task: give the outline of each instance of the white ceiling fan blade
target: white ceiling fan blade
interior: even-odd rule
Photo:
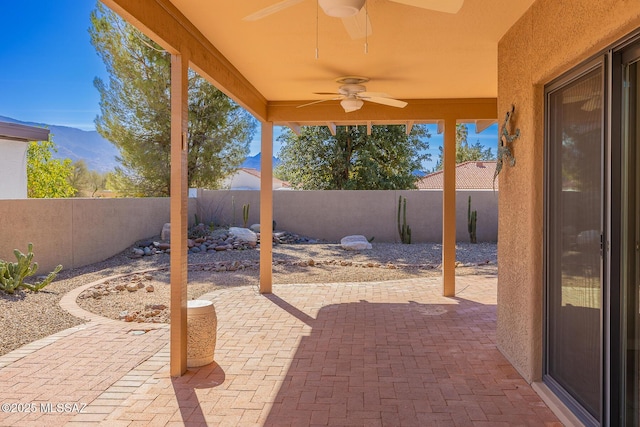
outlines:
[[[285,9],[306,0],[285,0],[260,10],[243,18],[244,21],[253,21],[261,19],[267,16]]]
[[[358,39],[363,38],[372,34],[372,27],[365,7],[363,7],[358,14],[350,17],[342,18],[343,25],[351,38],[355,40]]]
[[[381,104],[393,107],[400,108],[404,108],[407,104],[406,102],[391,98],[381,97],[360,97],[365,101]]]
[[[359,92],[357,95],[362,98],[392,98],[389,94],[378,92],[372,92],[367,91],[363,92]]]
[[[426,9],[442,12],[454,14],[458,12],[462,6],[464,0],[390,0],[397,3],[398,3],[416,7]]]
[[[343,99],[342,95],[341,97],[339,97],[328,99],[320,100],[311,102],[297,106],[296,108],[300,108],[316,104],[328,101],[332,101],[339,100]]]

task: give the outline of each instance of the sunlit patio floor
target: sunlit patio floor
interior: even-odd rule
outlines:
[[[169,327],[149,329],[143,325],[104,320],[94,317],[91,322],[52,336],[0,357],[0,426],[41,425],[182,426],[560,426],[557,418],[495,347],[496,276],[458,276],[456,298],[443,298],[441,279],[415,279],[389,282],[307,285],[274,285],[274,294],[261,296],[254,287],[233,288],[207,294],[204,298],[214,301],[218,322],[215,363],[190,370],[180,378],[169,377]],[[62,302],[75,311],[73,294]]]

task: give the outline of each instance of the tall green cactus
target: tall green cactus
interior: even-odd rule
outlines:
[[[470,238],[470,243],[477,243],[476,234],[477,214],[477,210],[471,211],[471,196],[469,196],[468,201],[468,230]]]
[[[62,268],[59,264],[43,281],[32,284],[24,283],[24,279],[29,276],[33,276],[36,272],[38,268],[38,263],[32,263],[34,255],[32,251],[33,247],[32,243],[29,243],[27,256],[15,248],[14,253],[18,262],[6,262],[0,259],[0,290],[12,295],[16,289],[23,288],[36,292],[48,285]]]
[[[399,196],[398,209],[397,220],[398,230],[402,244],[411,244],[411,228],[407,225],[406,220],[406,198]],[[401,221],[401,212],[402,214],[402,224]]]
[[[243,227],[246,228],[247,228],[249,213],[249,209],[250,205],[248,204],[243,204]]]

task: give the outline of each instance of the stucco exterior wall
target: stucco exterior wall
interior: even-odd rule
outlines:
[[[330,241],[338,241],[346,235],[359,234],[375,238],[375,242],[399,242],[397,227],[397,215],[398,199],[400,195],[407,198],[407,224],[412,228],[412,242],[442,242],[442,192],[438,190],[409,191],[274,191],[273,217],[276,222],[276,228]],[[259,191],[220,191],[200,190],[198,194],[198,215],[204,221],[213,221],[222,224],[242,225],[242,205],[250,205],[248,225],[259,222]],[[468,196],[472,198],[472,210],[478,210],[477,241],[496,242],[498,222],[497,210],[498,192],[473,190],[456,192],[456,232],[458,241],[468,242],[467,219]],[[232,212],[235,204],[235,216]]]
[[[46,199],[0,200],[0,259],[14,261],[13,249],[17,249],[26,253],[28,242],[34,243],[34,260],[39,263],[39,272],[49,271],[60,263],[66,270],[101,261],[125,249],[136,241],[160,234],[163,224],[170,221],[169,198],[141,198],[139,199]],[[189,199],[189,212],[195,212],[195,200]]]
[[[28,142],[23,141],[0,139],[0,199],[23,199],[27,198],[27,174],[26,167],[27,163],[26,154],[28,146]]]
[[[600,0],[538,0],[500,41],[498,51],[498,110],[500,123],[513,103],[516,109],[511,125],[520,129],[520,138],[513,144],[513,152],[517,160],[515,168],[505,165],[500,176],[498,255],[499,262],[497,340],[498,347],[529,382],[539,380],[542,374],[543,352],[543,191],[544,157],[544,85],[640,27],[640,3],[628,0],[612,0],[604,2]]]

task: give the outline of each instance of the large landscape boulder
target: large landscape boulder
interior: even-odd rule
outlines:
[[[161,240],[165,241],[169,241],[170,239],[171,224],[169,223],[165,223],[163,226],[161,233]]]
[[[342,238],[340,243],[342,248],[346,250],[364,250],[371,249],[372,247],[371,243],[369,243],[365,236],[361,235],[351,235]]]
[[[257,237],[256,233],[247,228],[235,227],[229,227],[229,233],[232,237],[241,242],[256,243],[257,241]]]

